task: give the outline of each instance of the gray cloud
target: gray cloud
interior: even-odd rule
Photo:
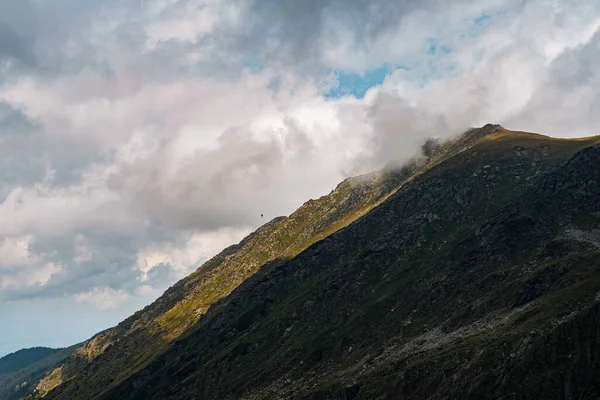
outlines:
[[[35,22],[33,16],[31,4],[27,1],[8,0],[3,2],[0,6],[0,63],[15,62],[27,66],[35,65],[35,60],[32,51],[33,44],[35,40]]]
[[[35,145],[37,137],[36,136],[39,127],[37,122],[32,120],[20,109],[7,102],[0,101],[0,200],[4,200],[9,191],[16,185],[30,183],[34,182],[43,177],[44,167],[44,163],[20,156],[32,150]]]
[[[346,61],[338,58],[352,58],[366,56],[354,66],[360,70],[366,67],[376,66],[383,61],[377,54],[381,45],[385,47],[387,61],[396,62],[414,61],[400,58],[413,56],[414,48],[424,46],[423,41],[438,33],[436,24],[447,23],[461,14],[477,16],[479,12],[495,2],[454,1],[440,0],[413,1],[365,0],[315,0],[299,2],[281,2],[274,0],[259,0],[248,3],[243,9],[243,27],[240,31],[228,32],[217,31],[218,35],[207,40],[223,40],[227,54],[243,54],[250,57],[258,56],[270,63],[286,69],[296,69],[313,72],[323,68],[350,66]],[[396,43],[388,43],[391,38]]]
[[[142,209],[152,219],[161,223],[165,228],[180,229],[214,229],[224,226],[243,226],[256,223],[260,213],[275,216],[288,212],[288,200],[283,196],[273,199],[273,189],[284,192],[287,186],[288,190],[293,182],[286,182],[290,169],[311,168],[306,162],[316,161],[310,157],[313,145],[308,137],[289,119],[285,124],[286,134],[282,142],[272,138],[262,141],[253,138],[248,128],[240,127],[229,128],[218,137],[216,149],[209,150],[199,150],[178,162],[174,177],[166,166],[174,163],[169,156],[171,142],[164,142],[161,149],[147,158],[126,165],[109,177],[108,184],[110,189],[124,194],[129,200],[132,212]]]
[[[554,60],[549,66],[542,82],[532,94],[530,99],[524,108],[516,115],[507,122],[512,126],[522,126],[540,130],[542,132],[564,136],[582,136],[600,133],[600,74],[595,66],[600,60],[600,32],[596,31],[590,41],[584,44],[568,49]]]
[[[553,134],[574,135],[596,133],[600,82],[594,66],[598,55],[598,6],[590,0],[581,0],[576,8],[560,1],[555,8],[541,1],[518,3],[506,0],[466,1],[351,1],[331,0],[298,2],[256,1],[148,1],[139,3],[62,1],[40,2],[11,0],[0,3],[0,254],[0,306],[10,299],[21,302],[71,298],[81,307],[124,310],[144,302],[214,253],[238,239],[267,218],[289,213],[306,200],[329,192],[343,177],[370,171],[390,163],[399,164],[416,154],[425,137],[450,135],[487,122]],[[359,71],[385,63],[408,66],[389,75],[381,87],[372,89],[364,98],[323,99],[318,89],[332,69]],[[432,44],[449,46],[447,53],[426,53]],[[484,10],[491,16],[485,23],[474,23]]]
[[[0,102],[0,136],[5,140],[8,136],[26,134],[30,133],[35,130],[37,125],[36,122],[31,120],[22,110],[7,102]]]
[[[469,126],[450,126],[444,115],[435,113],[420,107],[411,107],[406,99],[384,93],[378,96],[368,111],[368,116],[375,132],[371,142],[372,148],[369,163],[373,169],[383,165],[397,165],[416,155],[414,150],[419,148],[426,137],[431,137],[447,136],[459,132]]]

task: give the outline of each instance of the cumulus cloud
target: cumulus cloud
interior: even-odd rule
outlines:
[[[44,287],[54,275],[61,272],[63,268],[62,265],[49,262],[43,262],[43,256],[32,254],[31,247],[35,239],[34,235],[25,235],[21,236],[6,236],[0,243],[0,288],[4,291],[14,288]]]
[[[289,213],[309,198],[325,194],[343,178],[407,160],[415,154],[426,137],[451,135],[488,122],[565,137],[597,134],[600,85],[596,64],[600,42],[600,5],[591,0],[564,1],[460,0],[393,1],[327,0],[301,2],[216,0],[147,0],[133,4],[112,0],[100,2],[8,0],[0,3],[0,308],[9,301],[42,304],[74,298],[79,308],[92,307],[118,319],[150,299],[224,247],[239,240],[266,219]],[[344,74],[359,76],[377,67],[389,71],[383,82],[370,83],[364,98],[328,96],[327,90],[344,83]]]
[[[192,266],[196,265],[199,260],[205,260],[250,233],[248,229],[241,229],[223,228],[214,232],[206,233],[194,233],[184,242],[177,244],[171,243],[155,245],[142,250],[138,253],[135,268],[141,272],[140,281],[145,282],[149,280],[150,272],[161,265],[167,265],[174,270],[180,278],[187,274]],[[147,286],[142,286],[144,292],[148,292]]]
[[[122,290],[115,290],[111,288],[96,288],[88,292],[79,293],[74,296],[75,300],[80,303],[87,303],[98,309],[103,310],[117,308],[129,299],[130,295]]]
[[[32,265],[36,262],[36,258],[31,254],[29,248],[34,239],[34,235],[24,235],[26,236],[10,237],[5,237],[0,243],[0,265],[5,268],[12,267],[19,267]]]
[[[553,59],[544,72],[537,87],[532,92],[527,104],[510,119],[509,124],[535,128],[543,132],[564,136],[581,136],[600,133],[600,94],[598,90],[600,86],[600,74],[594,66],[600,53],[600,32],[596,31],[589,41],[570,47]]]

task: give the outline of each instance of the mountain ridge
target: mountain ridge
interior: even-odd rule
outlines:
[[[237,245],[228,248],[165,293],[149,310],[138,312],[111,331],[116,340],[101,338],[88,353],[92,355],[46,393],[48,399],[223,398],[443,398],[451,388],[427,390],[433,383],[409,374],[420,370],[411,363],[421,353],[429,364],[432,349],[443,348],[454,357],[441,362],[451,372],[464,357],[456,347],[457,340],[469,343],[487,335],[499,341],[486,326],[498,328],[499,335],[518,335],[510,329],[522,328],[514,319],[540,319],[544,330],[551,316],[560,319],[545,296],[562,294],[539,292],[538,285],[555,285],[564,276],[554,271],[557,263],[567,263],[594,288],[599,284],[588,272],[594,269],[594,230],[600,220],[592,198],[598,200],[599,137],[570,140],[507,130],[495,124],[467,131],[463,136],[432,147],[428,158],[368,179],[347,179],[327,196],[307,202],[290,216],[271,221]],[[541,263],[546,274],[538,283],[537,270],[520,271],[524,262]],[[152,319],[150,336],[130,337]],[[574,202],[579,189],[568,186],[570,180],[590,189]],[[158,351],[143,344],[143,340],[162,341]],[[470,297],[456,289],[469,287],[480,297]],[[132,369],[130,365],[111,370],[124,361],[139,362]],[[586,310],[594,321],[596,306],[594,301]],[[481,381],[469,390],[481,395]],[[399,362],[402,380],[391,366]],[[573,317],[585,319],[587,314],[580,310]],[[207,298],[213,288],[220,295]],[[165,335],[160,330],[176,326]],[[139,357],[140,348],[150,352]],[[496,347],[484,348],[493,355]],[[587,173],[591,181],[583,185]]]
[[[373,176],[368,180],[361,179],[357,182],[351,179],[346,179],[327,195],[306,202],[288,217],[278,217],[260,227],[236,245],[230,246],[201,266],[193,273],[171,287],[156,301],[112,329],[107,335],[103,335],[73,356],[64,371],[59,371],[38,385],[38,395],[44,396],[56,386],[73,378],[92,361],[107,350],[121,352],[112,346],[123,346],[121,338],[126,337],[132,342],[127,347],[146,348],[147,354],[134,354],[127,365],[134,370],[139,368],[155,355],[167,347],[169,342],[180,335],[215,301],[227,293],[227,288],[238,284],[267,262],[274,261],[276,257],[292,257],[311,244],[339,229],[371,208],[400,184],[404,176],[412,172],[409,168],[399,171],[388,171]],[[115,362],[122,363],[117,357]]]

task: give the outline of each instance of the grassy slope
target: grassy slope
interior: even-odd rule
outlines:
[[[105,399],[348,398],[591,398],[600,395],[599,343],[600,259],[598,232],[600,225],[600,139],[566,140],[498,129],[496,133],[476,131],[459,141],[447,144],[439,155],[383,203],[353,223],[287,261],[268,265],[207,311],[203,319],[153,362],[100,397]],[[78,398],[82,392],[57,392],[55,398]]]
[[[49,398],[91,398],[100,391],[109,388],[139,370],[169,347],[170,343],[183,334],[198,321],[210,306],[228,295],[240,284],[254,274],[266,263],[277,263],[293,257],[309,246],[352,222],[381,202],[397,189],[412,172],[409,168],[399,172],[390,172],[349,179],[343,182],[327,196],[307,202],[289,217],[276,219],[266,224],[239,244],[226,249],[189,276],[172,287],[157,301],[131,317],[105,335],[98,336],[97,340],[78,350],[68,363],[56,371],[38,385],[38,392],[43,395],[60,384],[64,383],[56,393],[50,393]]]

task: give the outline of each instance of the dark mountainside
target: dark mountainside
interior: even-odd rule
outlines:
[[[229,295],[233,290],[267,263],[276,264],[292,258],[314,243],[324,238],[362,216],[394,192],[406,178],[412,175],[419,165],[416,161],[398,170],[347,179],[338,185],[329,195],[307,202],[289,217],[279,217],[265,224],[238,244],[229,247],[203,265],[198,270],[169,289],[156,301],[112,329],[77,349],[65,364],[56,369],[39,383],[32,397],[44,396],[59,384],[65,383],[48,397],[92,399],[100,391],[117,384],[143,368],[160,354],[169,349],[172,342],[190,330],[213,304]]]
[[[41,347],[19,350],[0,359],[0,399],[5,400],[17,400],[31,391],[36,387],[36,383],[47,373],[68,358],[78,345],[66,349],[56,349]]]
[[[35,348],[23,349],[0,358],[0,375],[2,375],[19,370],[28,366],[61,350],[57,349],[42,347],[33,347]]]
[[[307,203],[289,217],[271,221],[239,244],[229,248],[167,291],[162,297],[115,328],[78,349],[69,360],[38,385],[38,394],[48,399],[476,399],[595,399],[600,397],[600,137],[567,140],[508,130],[487,124],[439,147],[427,148],[428,160],[402,169],[343,182],[330,195]]]

